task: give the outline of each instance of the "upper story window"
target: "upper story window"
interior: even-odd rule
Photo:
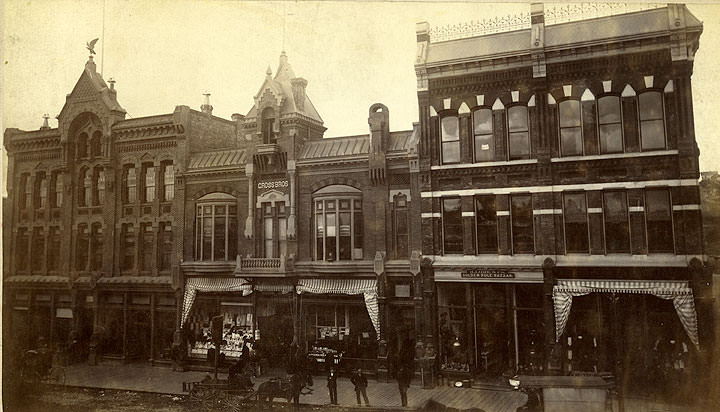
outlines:
[[[665,149],[665,132],[662,93],[658,91],[647,91],[638,95],[639,103],[641,146],[643,151],[648,150]]]
[[[462,219],[461,198],[442,198],[442,214],[443,236],[443,250],[445,254],[462,254],[464,250],[463,247],[463,228]]]
[[[77,146],[77,157],[80,158],[84,158],[88,156],[88,134],[84,132],[78,135]]]
[[[143,202],[147,203],[155,200],[155,183],[156,179],[155,172],[155,167],[151,164],[144,164],[143,167],[144,188],[143,197]]]
[[[92,171],[88,168],[84,168],[80,174],[81,184],[79,187],[78,198],[79,206],[84,207],[90,206],[92,203]]]
[[[597,99],[598,123],[599,131],[600,149],[601,153],[623,153],[623,148],[622,116],[621,113],[620,98],[617,96],[605,96]]]
[[[95,131],[92,136],[90,140],[90,155],[94,157],[98,157],[101,156],[101,135],[100,131]]]
[[[29,236],[28,229],[23,227],[24,228],[19,228],[17,234],[16,251],[15,253],[17,258],[16,263],[16,270],[27,270],[29,261]]]
[[[121,255],[120,268],[124,271],[132,271],[135,267],[135,257],[137,248],[136,241],[137,241],[134,225],[130,223],[122,225],[121,240]]]
[[[88,266],[90,238],[89,237],[89,229],[87,224],[80,224],[78,227],[76,249],[76,262],[75,269],[81,271],[87,270]]]
[[[137,198],[137,180],[136,169],[134,165],[127,165],[124,169],[124,184],[123,199],[125,203],[135,203]]]
[[[145,223],[141,225],[141,237],[142,235],[141,244],[142,245],[141,254],[140,270],[146,272],[151,272],[153,269],[153,258],[155,251],[155,238],[152,223]]]
[[[45,261],[45,240],[44,229],[41,227],[37,227],[33,229],[32,240],[32,249],[31,270],[36,271],[42,270],[42,266]]]
[[[224,193],[216,192],[204,196],[198,199],[196,207],[196,259],[203,261],[225,261],[234,260],[237,254],[237,200],[234,196]]]
[[[331,185],[314,192],[315,238],[314,256],[316,260],[334,261],[339,260],[363,259],[363,241],[364,225],[362,207],[362,192],[354,187],[339,185]]]
[[[96,271],[101,270],[103,263],[103,231],[101,223],[93,223],[91,230],[91,246],[91,254],[90,269]]]
[[[286,206],[283,200],[279,202],[265,202],[261,203],[261,210],[263,230],[263,253],[265,258],[277,258],[281,256],[287,256],[287,233]]]
[[[61,207],[63,203],[63,194],[64,188],[63,179],[62,175],[58,172],[53,172],[51,180],[51,193],[50,193],[52,197],[51,202],[51,207],[56,208]]]
[[[559,116],[560,136],[561,156],[568,156],[582,155],[583,151],[582,136],[581,121],[580,102],[577,100],[566,100],[559,103]]]
[[[407,196],[403,194],[394,195],[393,204],[393,225],[395,253],[395,258],[407,258],[409,255],[409,233],[408,210],[408,205]]]
[[[160,223],[159,238],[159,246],[160,254],[159,271],[167,271],[171,270],[173,245],[173,238],[172,225],[169,221]]]
[[[497,224],[497,219],[495,199],[495,195],[487,195],[485,196],[475,196],[475,211],[477,239],[477,253],[498,253]]]
[[[672,215],[672,209],[669,190],[665,189],[645,189],[645,196],[646,224],[647,228],[648,250],[649,253],[674,253],[674,245]]]
[[[263,144],[272,144],[276,143],[276,133],[277,131],[275,110],[270,107],[266,107],[262,112],[262,130]]]
[[[630,253],[629,223],[627,197],[626,193],[622,191],[612,191],[603,193],[603,206],[605,233],[605,245],[607,253]]]
[[[62,241],[61,232],[59,227],[51,227],[49,231],[48,242],[47,265],[48,270],[58,270],[59,268]]]
[[[93,185],[94,192],[93,199],[93,205],[104,205],[105,183],[105,174],[103,168],[97,168],[94,170],[93,179],[94,180]]]
[[[473,112],[474,153],[476,162],[493,161],[495,149],[494,142],[492,109],[478,109]]]
[[[565,231],[565,244],[567,253],[587,253],[589,249],[588,221],[587,216],[586,198],[585,193],[566,193],[563,197],[563,211]]]
[[[528,159],[530,155],[530,148],[528,118],[528,110],[526,106],[512,106],[507,109],[508,119],[508,132],[509,160],[524,159]]]
[[[19,204],[20,209],[26,209],[30,207],[31,200],[32,194],[32,189],[30,181],[30,174],[24,172],[20,178],[19,192],[22,194],[20,200],[20,206]]]
[[[532,199],[531,195],[511,195],[511,227],[513,254],[534,253],[534,234],[532,210]]]
[[[167,161],[162,163],[163,189],[163,201],[170,201],[174,199],[174,169],[172,161]]]
[[[459,120],[457,116],[446,116],[441,119],[441,160],[442,164],[460,163],[460,151],[459,128]]]
[[[39,172],[36,176],[35,186],[36,186],[35,204],[35,208],[43,209],[47,207],[48,189],[48,181],[47,176],[45,172]]]

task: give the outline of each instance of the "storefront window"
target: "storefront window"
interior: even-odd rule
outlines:
[[[224,342],[221,352],[228,358],[238,358],[245,343],[254,336],[252,304],[248,301],[220,301],[216,299],[198,298],[195,303],[193,311],[190,316],[187,324],[188,336],[190,346],[189,353],[191,357],[204,359],[208,358],[208,350],[213,349],[211,329],[211,318],[220,314],[223,318],[223,338]]]
[[[462,371],[469,372],[472,353],[470,352],[471,344],[466,328],[467,316],[466,291],[464,283],[457,285],[446,285],[438,286],[438,305],[439,319],[438,323],[440,342],[440,362],[442,370]]]
[[[237,207],[235,197],[224,193],[215,192],[204,196],[198,200],[196,211],[196,259],[206,261],[225,261],[235,259],[237,252]]]
[[[123,309],[115,309],[107,308],[101,311],[102,317],[102,334],[100,344],[100,353],[104,355],[117,356],[122,356],[123,352],[123,334],[124,326]]]

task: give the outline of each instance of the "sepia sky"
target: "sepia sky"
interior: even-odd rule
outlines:
[[[431,27],[529,11],[529,3],[437,2],[302,1],[264,2],[177,0],[3,0],[2,7],[2,75],[0,87],[0,128],[15,127],[29,131],[41,127],[44,112],[51,116],[51,127],[57,127],[56,117],[87,62],[86,41],[98,37],[96,62],[105,79],[117,80],[118,100],[132,118],[173,112],[175,105],[186,105],[199,110],[203,92],[210,92],[215,115],[229,119],[232,113],[247,114],[269,66],[275,72],[281,50],[285,50],[296,75],[308,79],[307,93],[326,124],[328,137],[368,133],[367,116],[370,105],[378,101],[389,107],[391,130],[408,130],[418,118],[414,63],[416,22],[428,21]],[[700,170],[720,170],[720,153],[715,135],[720,128],[720,116],[716,115],[720,97],[715,89],[720,83],[720,69],[716,63],[720,44],[720,5],[688,3],[689,10],[705,24],[696,58],[693,82],[696,133],[701,152]],[[3,147],[3,172],[6,161]]]

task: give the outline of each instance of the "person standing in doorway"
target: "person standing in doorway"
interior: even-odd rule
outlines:
[[[366,390],[368,384],[367,379],[363,373],[361,369],[357,369],[351,378],[351,382],[355,387],[356,396],[358,405],[361,405],[361,393],[364,400],[366,406],[369,406],[369,402]]]
[[[337,394],[337,376],[336,372],[334,368],[330,368],[327,379],[327,385],[329,393],[330,401],[331,405],[338,405]]]

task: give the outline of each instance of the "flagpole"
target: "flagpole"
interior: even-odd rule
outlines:
[[[101,57],[101,68],[100,73],[102,77],[104,70],[104,51],[105,29],[105,12],[106,0],[103,0],[102,21],[102,30]]]

